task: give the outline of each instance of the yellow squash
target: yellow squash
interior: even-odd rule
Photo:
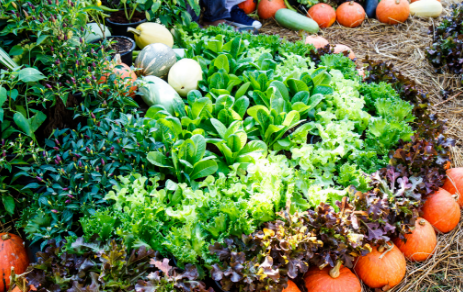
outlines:
[[[134,34],[135,41],[138,47],[142,49],[146,46],[155,43],[162,43],[172,48],[174,43],[172,35],[166,27],[160,24],[149,22],[141,23],[136,29],[128,27],[128,31]]]
[[[442,4],[436,0],[419,0],[421,1],[417,1],[410,4],[410,14],[419,17],[425,18],[430,17],[435,18],[441,15],[441,14],[443,10]]]

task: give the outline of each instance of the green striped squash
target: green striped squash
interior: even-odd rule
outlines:
[[[143,48],[137,57],[135,61],[135,67],[138,68],[137,74],[140,76],[150,76],[148,75],[156,76],[160,78],[166,77],[170,69],[176,62],[176,55],[174,51],[168,46],[162,43],[155,43],[147,46]]]

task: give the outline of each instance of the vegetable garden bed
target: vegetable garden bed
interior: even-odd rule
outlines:
[[[33,180],[25,186],[12,185],[13,211],[10,198],[1,200],[10,217],[1,217],[4,229],[13,230],[6,219],[15,219],[17,231],[44,250],[25,274],[12,278],[23,291],[31,284],[41,291],[97,291],[204,291],[212,286],[216,291],[280,291],[289,284],[296,291],[293,281],[305,290],[303,276],[324,269],[334,279],[341,264],[355,271],[369,286],[398,291],[460,291],[462,284],[460,244],[463,239],[462,223],[456,226],[455,199],[441,190],[448,168],[463,166],[460,81],[448,74],[436,75],[424,56],[430,22],[414,19],[398,27],[385,26],[370,20],[355,30],[334,26],[322,32],[329,41],[349,45],[356,54],[358,68],[365,62],[364,77],[352,61],[326,47],[315,51],[310,45],[281,41],[275,32],[297,42],[301,36],[267,21],[261,31],[271,36],[255,36],[224,27],[201,30],[195,24],[171,29],[175,45],[186,50],[173,52],[169,30],[155,35],[135,35],[139,48],[158,38],[163,44],[150,45],[134,55],[134,62],[142,71],[117,62],[108,63],[108,48],[84,42],[85,28],[74,30],[68,25],[81,25],[52,17],[62,23],[53,42],[37,35],[24,36],[35,43],[43,42],[41,50],[16,45],[9,51],[22,66],[9,68],[18,71],[17,87],[3,81],[9,89],[0,88],[0,100],[9,102],[2,115],[6,143],[2,140],[3,158],[8,157],[0,178],[10,183],[7,171]],[[439,236],[433,257],[422,263],[407,263],[407,277],[401,282],[405,267],[404,255],[391,242],[398,244],[418,223],[433,230],[426,220],[416,221],[420,212],[434,227],[448,233]],[[46,139],[39,126],[43,123],[42,98],[44,107],[59,100],[60,111],[73,111],[80,124],[64,123]],[[399,269],[377,272],[379,276],[398,274],[384,283],[367,277],[375,267],[359,262],[373,254],[399,264]],[[341,272],[351,279],[350,291],[357,290],[358,278],[344,267]],[[16,79],[4,66],[1,80]],[[79,9],[79,4],[62,3],[61,9]],[[68,52],[73,40],[79,51],[72,55]],[[435,197],[444,198],[437,206],[429,206]],[[23,4],[25,10],[35,13],[35,5]],[[152,58],[160,59],[165,66],[153,66]],[[69,94],[78,97],[79,104],[64,97]],[[18,95],[26,101],[25,107],[15,100]],[[377,60],[391,61],[393,67]],[[7,47],[10,39],[1,39]],[[38,70],[50,72],[47,77]]]

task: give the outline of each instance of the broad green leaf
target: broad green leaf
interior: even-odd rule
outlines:
[[[267,146],[265,142],[260,140],[254,140],[252,141],[251,141],[244,146],[240,152],[239,155],[242,156],[255,152],[259,152],[264,153],[267,151]]]
[[[11,196],[7,195],[2,195],[0,192],[0,194],[2,198],[2,202],[6,211],[13,216],[15,207],[15,202],[13,198]]]
[[[307,91],[300,91],[293,96],[291,100],[291,103],[302,102],[310,97],[310,93]]]
[[[295,94],[301,91],[308,91],[309,89],[308,87],[303,81],[295,79],[290,79],[286,81],[286,82],[290,90],[293,94]]]
[[[270,124],[266,129],[265,133],[263,138],[264,138],[265,141],[270,141],[270,139],[271,135],[275,133],[280,131],[280,130],[284,129],[284,126],[280,125],[276,125]]]
[[[238,90],[235,95],[235,98],[238,99],[242,97],[244,95],[245,95],[248,89],[251,84],[250,82],[245,82],[247,83],[242,84]]]
[[[325,71],[313,77],[312,79],[315,87],[320,85],[324,85],[327,86],[330,84],[331,80],[331,75]]]
[[[193,169],[193,165],[189,162],[188,161],[183,159],[179,159],[180,164],[181,164],[187,167],[188,168],[189,168]]]
[[[252,117],[256,122],[257,120],[258,122],[257,113],[259,110],[263,110],[267,112],[268,115],[270,113],[267,107],[266,107],[262,105],[255,105],[257,106],[250,107],[247,111],[248,115]]]
[[[156,151],[151,151],[153,152],[149,152],[147,156],[147,160],[151,163],[159,167],[164,167],[171,168],[172,166],[171,162],[169,160],[166,156],[161,153]]]
[[[23,68],[25,69],[21,69],[18,76],[18,80],[28,83],[31,82],[35,82],[46,78],[41,72],[34,68]]]
[[[234,134],[242,129],[242,122],[240,121],[235,121],[231,123],[229,127],[226,131],[223,138],[225,139],[226,138],[233,134]]]
[[[243,145],[241,144],[241,140],[237,135],[233,134],[227,138],[227,145],[230,149],[232,152],[236,152],[240,151]]]
[[[30,119],[31,128],[32,132],[38,131],[37,130],[47,118],[47,117],[43,112],[39,111]]]
[[[36,45],[40,45],[44,40],[48,38],[48,35],[42,35],[37,39],[36,44]]]
[[[18,112],[16,112],[13,117],[13,119],[18,127],[22,130],[24,134],[30,137],[35,140],[35,136],[32,130],[31,126],[29,122],[24,115]]]
[[[231,48],[230,52],[232,56],[236,59],[238,59],[238,57],[245,49],[245,47],[241,39],[241,37],[235,37],[231,42]]]
[[[270,83],[270,87],[274,87],[275,89],[275,94],[278,98],[278,96],[282,97],[285,101],[289,101],[289,94],[288,90],[286,86],[283,82],[279,81],[273,81]]]
[[[217,40],[212,40],[208,42],[206,48],[216,53],[218,53],[222,51],[222,49],[223,43]]]
[[[234,111],[239,114],[241,118],[243,118],[248,108],[250,103],[248,98],[246,96],[242,96],[236,100],[233,106]]]
[[[200,161],[203,157],[205,153],[206,149],[206,144],[207,144],[205,139],[204,136],[196,134],[197,135],[193,135],[190,139],[194,142],[195,149],[195,153],[193,156],[192,164],[195,164]]]
[[[214,66],[219,69],[222,69],[225,70],[228,74],[230,70],[228,58],[224,55],[220,55],[215,59],[214,64]]]
[[[318,85],[312,91],[312,95],[319,94],[325,95],[329,95],[333,93],[334,91],[330,86]]]
[[[294,124],[298,122],[299,122],[300,118],[299,112],[295,111],[292,111],[287,114],[283,123],[283,126],[287,127],[291,127]]]
[[[264,131],[271,123],[270,116],[267,111],[263,110],[264,109],[259,109],[256,114],[257,120],[261,126]]]
[[[193,166],[195,167],[194,168],[190,175],[191,180],[193,180],[211,175],[215,173],[217,171],[218,167],[217,162],[214,160],[208,160],[206,161],[202,161]]]
[[[10,56],[17,56],[23,54],[24,50],[23,50],[22,46],[18,45],[16,45],[12,47],[9,53]]]
[[[214,118],[211,118],[210,120],[212,125],[213,125],[219,135],[222,139],[225,139],[225,134],[227,130],[227,128],[218,120]]]

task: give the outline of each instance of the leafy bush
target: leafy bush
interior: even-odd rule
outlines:
[[[41,193],[35,193],[30,200],[30,206],[24,210],[18,226],[24,227],[27,235],[33,242],[54,238],[58,240],[67,235],[73,235],[79,216],[92,214],[100,208],[109,205],[103,198],[115,182],[114,177],[120,175],[127,175],[131,173],[154,174],[153,170],[148,167],[146,157],[147,153],[159,147],[152,137],[152,130],[144,126],[144,119],[128,115],[111,112],[107,114],[91,113],[88,119],[88,125],[83,127],[79,126],[76,130],[63,129],[54,131],[53,139],[46,139],[45,148],[36,158],[35,163],[27,167],[21,167],[22,174],[32,178],[36,178],[37,182],[27,185],[26,189],[46,187],[45,191]]]
[[[427,56],[432,65],[435,67],[437,72],[447,71],[454,74],[461,75],[461,79],[463,83],[463,58],[461,54],[463,50],[463,4],[455,4],[451,6],[452,11],[450,16],[445,17],[437,27],[433,26],[430,27],[430,35],[432,32],[433,38],[432,45],[426,49]]]

